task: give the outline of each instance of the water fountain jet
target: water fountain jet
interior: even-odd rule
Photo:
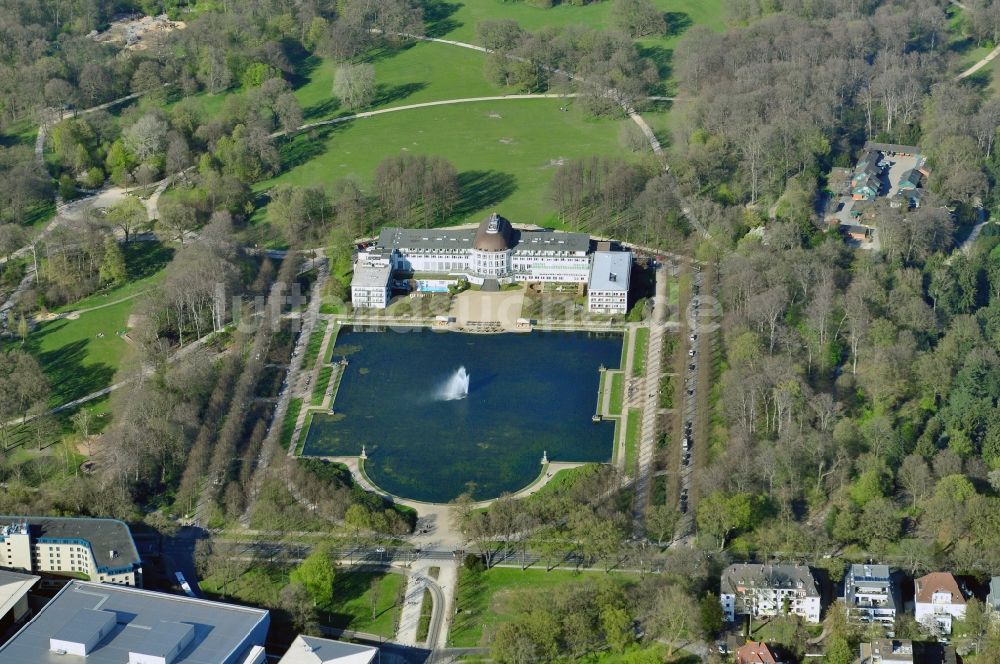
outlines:
[[[470,378],[464,366],[460,366],[458,370],[454,373],[442,387],[439,392],[438,399],[444,401],[464,399],[468,394],[469,390]]]

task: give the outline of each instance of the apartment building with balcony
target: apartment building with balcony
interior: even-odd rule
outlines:
[[[865,624],[878,623],[891,634],[898,611],[901,605],[898,585],[887,565],[873,564],[852,564],[844,580],[844,600],[849,621]]]
[[[749,615],[755,618],[788,614],[799,615],[809,623],[820,623],[821,597],[810,568],[802,565],[780,564],[734,564],[725,569],[721,578],[720,600],[726,620],[733,623],[739,615]]]

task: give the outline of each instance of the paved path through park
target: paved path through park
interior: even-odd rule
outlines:
[[[993,60],[1000,54],[1000,45],[998,45],[986,55],[974,64],[957,76],[957,80],[962,80],[974,74]]]
[[[663,335],[666,328],[668,271],[663,265],[656,270],[656,291],[648,344],[646,350],[645,372],[640,384],[641,397],[643,405],[641,429],[637,453],[635,496],[633,511],[636,532],[640,534],[644,532],[645,515],[649,500],[649,487],[655,466],[655,451],[659,420],[657,416],[659,408],[659,394],[662,370]]]

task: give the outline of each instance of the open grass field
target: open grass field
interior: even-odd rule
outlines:
[[[369,110],[444,99],[501,95],[510,91],[491,82],[484,75],[484,54],[472,50],[438,43],[408,42],[397,48],[376,48],[358,61],[374,64],[378,94],[372,104],[362,110]],[[337,63],[331,59],[309,56],[296,63],[296,73],[293,88],[302,108],[305,123],[352,114],[349,110],[341,107],[332,91]],[[235,87],[218,94],[200,93],[189,98],[205,117],[213,117],[222,112],[229,98],[246,92],[243,87]]]
[[[364,61],[374,64],[378,93],[375,100],[367,110],[431,101],[467,97],[503,95],[507,90],[488,81],[484,74],[484,55],[480,52],[438,43],[418,42],[406,44],[400,49],[380,48],[369,54]],[[348,110],[340,108],[332,94],[336,65],[333,60],[310,57],[301,64],[300,69],[306,81],[295,90],[307,122],[348,114]]]
[[[460,0],[454,3],[434,3],[430,11],[424,10],[428,23],[428,35],[477,44],[476,26],[480,21],[502,19],[515,20],[526,30],[533,31],[549,26],[585,25],[602,30],[613,29],[612,2],[596,2],[580,6],[564,3],[545,9],[531,6],[526,3],[500,0]],[[723,21],[721,0],[654,0],[654,5],[668,15],[668,35],[643,41],[668,46],[675,41],[676,37],[693,24],[703,24],[716,29],[721,29]]]
[[[295,397],[290,400],[286,415],[282,425],[281,435],[280,440],[283,448],[288,450],[291,440],[294,433],[295,425],[303,404],[303,399],[299,397]]]
[[[369,118],[317,130],[315,137],[304,133],[281,145],[282,158],[288,170],[275,179],[256,185],[262,191],[279,184],[327,186],[337,178],[350,177],[368,185],[377,164],[387,157],[402,152],[443,156],[451,161],[459,172],[460,200],[451,221],[458,223],[476,220],[491,210],[498,210],[514,222],[558,225],[554,208],[548,199],[548,188],[557,166],[567,159],[597,154],[627,156],[618,139],[621,126],[629,120],[595,119],[586,117],[567,101],[553,99],[482,102],[418,109]]]
[[[57,406],[109,386],[128,350],[128,342],[116,333],[126,329],[129,316],[136,305],[138,295],[158,283],[163,277],[163,269],[174,251],[156,243],[135,243],[124,247],[129,281],[123,285],[88,297],[59,309],[59,313],[91,309],[80,314],[78,318],[65,318],[39,324],[28,336],[23,347],[37,358],[52,387],[50,405]]]
[[[372,572],[338,571],[334,583],[334,593],[330,601],[319,607],[320,623],[340,628],[372,633],[387,637],[394,636],[401,604],[400,600],[405,582],[403,575]],[[273,609],[280,606],[280,592],[288,583],[288,569],[273,567],[252,567],[237,578],[226,581],[222,576],[210,576],[198,582],[201,588],[209,598],[219,598],[243,604]],[[372,580],[378,581],[374,586],[376,595],[375,617],[373,620],[371,603],[373,589]]]
[[[134,300],[129,299],[82,315],[76,320],[63,319],[41,324],[29,335],[23,347],[37,358],[51,385],[50,405],[57,406],[108,386],[127,352],[129,343],[115,333],[126,327],[127,319],[135,304]]]
[[[567,570],[554,570],[547,572],[541,569],[527,569],[496,567],[484,572],[471,572],[463,568],[460,572],[456,601],[458,613],[455,617],[449,636],[449,647],[475,647],[483,644],[484,636],[492,633],[498,625],[511,619],[512,613],[511,598],[517,591],[542,590],[563,584],[585,581],[589,578],[607,577],[603,572],[578,572]],[[625,583],[632,579],[631,575],[615,574],[610,577]]]
[[[326,320],[320,319],[317,323],[310,336],[307,344],[303,358],[302,367],[303,372],[312,370],[319,355],[328,324]]]
[[[121,246],[126,262],[127,282],[120,286],[100,291],[90,296],[56,309],[56,312],[68,312],[94,308],[129,297],[134,297],[159,283],[165,275],[162,271],[172,258],[175,250],[157,242],[135,242]]]
[[[337,575],[334,582],[334,593],[329,608],[328,624],[335,627],[371,633],[390,638],[394,637],[401,607],[406,578],[400,574],[369,572],[344,572]],[[377,581],[375,587],[375,617],[372,618],[372,581]]]
[[[25,118],[9,125],[0,133],[0,147],[10,147],[18,145],[25,146],[33,146],[37,135],[38,126],[33,119]]]
[[[321,405],[333,371],[333,366],[324,366],[320,368],[311,398],[311,406],[319,406]]]

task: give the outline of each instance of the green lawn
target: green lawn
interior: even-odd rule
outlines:
[[[281,444],[284,449],[288,449],[291,442],[292,435],[294,434],[295,424],[303,404],[303,399],[299,397],[291,399],[282,425],[281,438]]]
[[[275,179],[258,184],[257,190],[266,190],[278,184],[329,186],[337,178],[352,177],[369,184],[376,165],[386,157],[404,152],[445,156],[459,171],[460,199],[452,219],[455,223],[477,220],[488,211],[497,209],[515,222],[559,225],[548,197],[548,186],[558,165],[567,159],[597,154],[626,155],[618,140],[619,128],[629,120],[592,119],[573,108],[561,112],[570,102],[544,99],[483,102],[411,110],[361,120],[318,130],[318,138],[302,134],[281,146],[283,161],[290,169]]]
[[[334,595],[329,607],[329,625],[340,628],[371,633],[390,638],[394,637],[399,616],[406,579],[402,574],[367,572],[345,572],[337,574],[334,583]],[[372,581],[378,579],[375,615],[373,620],[371,603],[372,595]]]
[[[334,582],[334,592],[330,603],[319,607],[320,622],[334,627],[372,633],[387,637],[394,637],[401,604],[401,598],[405,585],[404,575],[387,573],[343,571],[338,570]],[[281,589],[288,584],[288,569],[259,566],[251,568],[223,588],[224,579],[220,576],[211,576],[198,582],[201,588],[210,598],[221,598],[249,605],[273,609],[279,607]],[[377,597],[374,620],[371,605],[372,580],[377,580]]]
[[[645,375],[645,367],[649,336],[649,328],[645,327],[639,327],[636,331],[635,345],[632,369],[632,375],[636,377]]]
[[[101,291],[73,303],[68,304],[55,310],[57,312],[69,312],[103,306],[109,303],[136,296],[158,283],[164,276],[163,269],[174,255],[174,249],[155,242],[137,242],[122,245],[128,275],[126,283],[119,287]]]
[[[418,626],[416,638],[417,643],[425,643],[427,640],[430,624],[433,614],[433,596],[430,590],[425,589],[421,606],[421,611]]]
[[[623,395],[623,373],[618,372],[611,374],[611,392],[609,410],[609,415],[620,415],[622,411]]]
[[[276,607],[280,605],[280,591],[288,582],[288,571],[283,569],[260,566],[251,568],[235,579],[226,579],[223,575],[211,576],[199,580],[199,587],[210,599],[236,600],[241,603],[261,607]]]
[[[638,444],[641,430],[642,414],[641,409],[633,408],[629,410],[628,424],[625,434],[625,472],[629,474],[634,474],[637,460]]]
[[[434,14],[426,15],[429,23],[428,34],[454,40],[476,43],[476,25],[483,20],[509,19],[517,21],[525,30],[534,31],[547,26],[588,25],[600,30],[612,28],[612,2],[595,2],[580,6],[563,3],[551,8],[543,9],[521,2],[512,2],[501,0],[463,0],[462,2],[443,6],[456,8],[453,13],[439,12],[442,16],[434,23]],[[703,24],[715,29],[723,28],[722,0],[654,0],[654,4],[667,14],[671,35],[644,40],[642,42],[671,47],[679,34],[693,24]]]
[[[328,324],[326,320],[320,319],[310,335],[303,359],[302,368],[303,371],[311,371],[319,355]]]
[[[407,44],[401,49],[377,49],[363,59],[374,64],[378,94],[373,104],[364,110],[455,98],[501,95],[509,91],[487,80],[484,74],[484,55],[480,52],[438,43],[419,42]],[[301,66],[308,80],[295,90],[307,122],[348,114],[348,110],[340,108],[331,93],[337,65],[333,60],[310,57]]]
[[[129,316],[136,305],[136,296],[158,283],[164,275],[163,268],[173,254],[173,250],[156,243],[137,243],[124,247],[129,279],[124,285],[88,297],[56,310],[62,313],[85,309],[94,309],[73,319],[66,318],[39,324],[29,335],[23,347],[38,359],[52,386],[50,405],[57,406],[109,386],[127,351],[129,343],[116,333],[126,329]]]
[[[566,570],[547,571],[535,569],[522,570],[518,568],[494,568],[485,572],[478,573],[462,568],[460,571],[456,602],[458,611],[449,634],[449,647],[476,647],[483,644],[484,634],[489,635],[499,624],[510,620],[512,609],[510,605],[511,596],[517,591],[545,589],[561,584],[577,582],[604,575],[604,572],[578,572]],[[631,579],[630,575],[616,574],[611,577],[625,582]]]
[[[311,398],[311,405],[316,406],[321,405],[333,371],[333,367],[328,365],[320,368]]]
[[[821,627],[817,625],[808,625],[796,616],[778,616],[771,619],[766,622],[753,620],[753,639],[760,641],[790,645],[796,643],[796,633],[805,634],[809,637],[816,637],[821,631]]]
[[[49,403],[56,406],[109,386],[115,373],[127,351],[128,343],[115,333],[126,327],[128,317],[135,305],[135,300],[126,300],[85,314],[74,320],[64,319],[40,324],[27,338],[24,348],[37,358],[52,387]],[[109,294],[109,301],[114,301],[114,296]]]

